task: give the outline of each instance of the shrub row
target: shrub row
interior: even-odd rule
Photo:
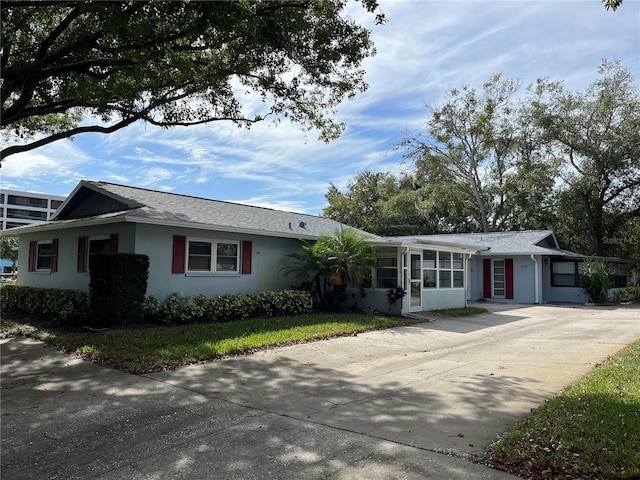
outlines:
[[[640,300],[640,285],[632,285],[623,288],[615,292],[612,299],[614,303],[621,303],[632,302],[636,300]]]
[[[207,297],[203,295],[189,296],[170,295],[163,304],[154,296],[147,297],[145,304],[145,320],[166,323],[185,323],[198,321],[221,322],[251,318],[310,313],[313,309],[313,300],[309,292],[286,290],[244,294],[225,294],[213,297]],[[77,324],[88,321],[90,315],[90,295],[85,292],[74,290],[42,288],[12,285],[0,286],[0,311],[45,316],[69,324]]]
[[[170,295],[163,304],[155,296],[148,296],[146,303],[146,316],[148,320],[171,324],[201,321],[214,322],[222,322],[260,317],[285,316],[309,313],[313,310],[313,299],[309,292],[303,291],[285,290],[243,294],[224,294],[213,297],[208,297],[204,295],[186,296]]]
[[[81,291],[64,289],[44,288],[10,285],[0,287],[0,311],[5,312],[10,312],[44,316],[67,323],[73,323],[85,320],[88,314],[90,305],[89,294]]]

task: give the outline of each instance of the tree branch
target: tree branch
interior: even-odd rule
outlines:
[[[0,160],[14,154],[28,151],[43,146],[61,139],[68,138],[77,134],[90,132],[99,133],[111,133],[127,126],[140,119],[142,117],[135,116],[123,120],[109,127],[98,126],[98,125],[79,127],[52,135],[27,144],[10,146],[0,151]]]
[[[35,61],[42,59],[45,55],[48,50],[58,37],[59,38],[63,31],[67,29],[70,25],[80,14],[80,7],[78,4],[53,30],[50,34],[42,43],[35,56]]]

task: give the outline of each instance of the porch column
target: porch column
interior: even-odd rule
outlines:
[[[535,255],[531,254],[531,258],[534,263],[534,279],[535,301],[536,304],[540,304],[540,285],[541,281],[540,270],[541,266],[539,261],[536,259]]]

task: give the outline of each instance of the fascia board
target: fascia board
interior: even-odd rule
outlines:
[[[509,252],[488,250],[490,251],[480,252],[479,255],[486,256],[525,256],[530,257],[531,255],[540,256],[557,256],[562,257],[577,256],[581,256],[577,254],[570,255],[566,253],[551,250],[537,251],[520,251],[516,252],[510,251]]]
[[[490,250],[490,247],[473,245],[463,244],[452,242],[433,242],[422,240],[417,240],[414,245],[424,245],[432,247],[436,249],[442,250],[447,249],[454,252],[461,253],[475,253]]]
[[[317,239],[317,235],[304,234],[293,232],[289,234],[278,232],[222,226],[223,225],[204,224],[192,222],[186,222],[161,220],[130,215],[121,212],[110,217],[63,220],[19,227],[6,231],[2,231],[3,236],[16,236],[15,234],[32,233],[62,229],[79,228],[98,225],[127,222],[181,228],[188,228],[201,230],[226,232],[243,234],[283,238],[311,240]],[[14,235],[8,235],[10,231],[14,231]]]
[[[63,211],[72,199],[81,188],[85,186],[89,186],[85,180],[81,180],[76,186],[73,190],[66,198],[61,205],[57,208],[55,213],[51,216],[50,220],[54,222],[57,218],[58,213]]]
[[[391,247],[399,247],[412,249],[429,247],[430,250],[446,251],[460,253],[476,254],[479,252],[490,249],[487,247],[480,247],[460,244],[441,242],[430,242],[414,240],[414,241],[373,240],[370,243],[375,246],[384,247],[384,246]]]
[[[63,229],[77,228],[81,227],[99,225],[117,223],[121,223],[123,220],[123,215],[113,217],[96,219],[97,218],[65,220],[29,225],[18,227],[3,231],[2,233],[14,232],[18,234],[18,236],[22,234],[33,233]],[[14,235],[5,235],[8,236],[16,236]]]
[[[318,238],[316,235],[304,234],[293,232],[290,234],[280,232],[242,228],[211,224],[205,224],[193,222],[173,221],[161,220],[152,218],[148,218],[130,215],[125,215],[120,219],[127,222],[163,226],[181,228],[188,228],[202,230],[227,232],[248,235],[253,235],[283,238],[314,240]]]

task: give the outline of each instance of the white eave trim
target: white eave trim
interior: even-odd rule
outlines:
[[[508,252],[494,251],[489,251],[480,253],[480,255],[485,256],[498,256],[502,257],[517,256],[525,256],[530,257],[531,255],[540,256],[548,256],[571,257],[582,257],[582,255],[578,254],[559,251],[546,250],[542,251],[528,251]]]
[[[381,240],[375,239],[369,242],[375,246],[384,247],[399,247],[413,249],[425,249],[461,253],[476,254],[480,252],[489,250],[489,247],[482,247],[460,244],[449,242],[438,242],[415,239],[413,241],[401,240],[384,240],[384,236]]]
[[[84,219],[62,220],[37,224],[14,228],[9,230],[2,231],[2,236],[10,236],[62,229],[77,228],[118,223],[136,223],[161,226],[233,233],[281,238],[312,240],[317,239],[319,235],[314,235],[307,232],[292,231],[291,233],[287,232],[268,231],[218,225],[179,221],[171,221],[141,217],[122,212],[118,212],[113,214],[105,214],[105,216],[98,218],[93,217]]]
[[[237,227],[233,227],[211,224],[205,224],[193,222],[175,221],[170,221],[134,216],[126,216],[121,220],[126,222],[182,228],[186,228],[211,231],[217,231],[243,234],[283,238],[313,240],[317,239],[320,234],[316,235],[305,233],[292,231],[291,233],[283,232],[259,230]]]

